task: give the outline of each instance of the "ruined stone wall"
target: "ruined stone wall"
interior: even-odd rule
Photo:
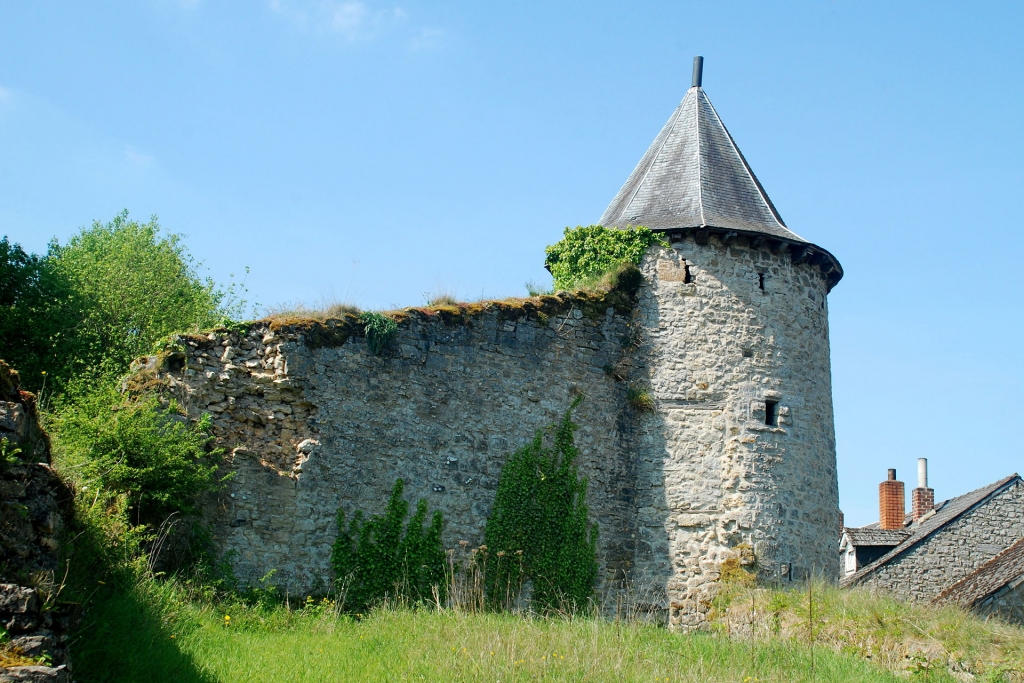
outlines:
[[[222,332],[184,338],[185,357],[157,359],[191,416],[211,412],[217,442],[228,450],[233,477],[213,503],[214,536],[222,548],[230,551],[236,575],[249,584],[276,569],[274,581],[294,594],[320,589],[333,579],[328,565],[337,509],[381,513],[396,478],[404,479],[407,500],[425,499],[446,518],[444,541],[449,548],[464,540],[475,546],[483,542],[482,534],[505,458],[563,415],[579,392],[586,397],[575,413],[580,469],[589,479],[588,501],[593,521],[598,522],[602,585],[608,587],[632,565],[635,524],[632,435],[637,412],[626,401],[626,382],[615,379],[613,369],[626,357],[632,306],[616,307],[597,298],[562,296],[515,303],[401,312],[397,335],[380,356],[372,355],[354,318],[329,323],[257,324],[245,333]],[[140,368],[133,382],[145,384],[146,375],[162,368]]]
[[[944,589],[962,579],[1024,536],[1024,484],[1017,482],[982,505],[969,510],[955,520],[943,526],[922,542],[907,550],[858,581],[858,585],[871,586],[883,589],[900,599],[925,601],[934,598]]]
[[[816,266],[794,263],[788,252],[757,248],[741,238],[725,245],[714,236],[701,245],[692,236],[675,242],[670,250],[650,251],[642,267],[649,284],[640,292],[639,313],[645,336],[642,355],[659,410],[644,423],[643,445],[636,464],[639,514],[637,570],[666,586],[674,624],[697,625],[713,593],[720,563],[741,547],[749,547],[762,575],[783,580],[803,578],[816,571],[829,578],[838,575],[837,543],[839,519],[825,280]],[[776,424],[766,425],[766,401],[775,401]]]
[[[68,632],[72,622],[71,610],[66,606],[56,607],[52,598],[59,592],[58,539],[66,520],[70,518],[71,493],[50,467],[49,438],[39,425],[34,394],[20,390],[19,374],[0,359],[0,518],[0,681],[32,681],[62,683],[70,682],[70,664],[68,652]]]

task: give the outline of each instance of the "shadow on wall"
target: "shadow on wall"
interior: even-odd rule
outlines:
[[[621,528],[616,530],[620,543],[610,545],[605,559],[606,579],[602,597],[604,610],[629,619],[638,619],[664,625],[669,624],[670,608],[669,586],[673,575],[671,539],[669,533],[669,513],[665,485],[665,466],[668,445],[666,437],[668,424],[648,392],[651,368],[656,359],[652,357],[653,347],[647,334],[648,329],[657,329],[660,319],[656,309],[647,315],[644,328],[639,315],[634,315],[628,341],[624,345],[624,362],[621,367],[622,407],[617,419],[618,457],[614,464],[616,469],[610,479],[617,485],[607,495],[632,511]],[[626,387],[631,387],[647,400],[631,401],[626,396]]]

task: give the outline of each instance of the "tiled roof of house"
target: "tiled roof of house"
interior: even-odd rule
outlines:
[[[937,603],[955,603],[969,608],[981,602],[1008,584],[1024,576],[1024,539],[1021,539],[966,577],[942,591],[933,601]]]
[[[887,530],[867,527],[859,528],[848,528],[844,528],[844,533],[854,546],[896,546],[908,538],[912,532],[908,529]]]
[[[938,504],[934,513],[921,521],[918,525],[906,528],[910,533],[905,540],[880,558],[841,581],[844,586],[854,585],[879,568],[926,539],[935,532],[958,518],[963,514],[1014,483],[1021,481],[1021,477],[1016,473],[992,484]]]

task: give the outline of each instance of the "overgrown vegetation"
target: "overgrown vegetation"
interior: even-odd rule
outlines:
[[[445,587],[445,554],[441,537],[444,522],[439,510],[433,513],[429,526],[425,526],[427,519],[427,502],[421,499],[406,525],[410,505],[403,499],[404,481],[398,478],[393,488],[385,513],[365,519],[362,511],[356,511],[348,523],[343,509],[337,512],[338,536],[332,547],[331,563],[340,592],[344,595],[345,604],[351,609],[361,610],[389,599],[417,603],[443,599]]]
[[[639,386],[631,386],[627,388],[627,402],[637,410],[641,412],[653,412],[656,407],[654,400],[649,390]]]
[[[597,525],[589,522],[586,501],[587,480],[579,475],[575,460],[579,452],[574,443],[574,433],[578,426],[572,422],[572,413],[582,400],[582,396],[576,398],[559,423],[537,433],[533,441],[509,456],[502,470],[492,512],[485,529],[487,560],[486,586],[490,601],[496,605],[506,605],[515,599],[526,580],[532,584],[531,602],[534,609],[541,611],[566,610],[573,611],[583,608],[592,597],[597,570],[596,551]]]
[[[186,421],[173,400],[163,402],[155,396],[124,398],[115,387],[106,384],[77,392],[72,390],[59,399],[48,423],[53,435],[53,445],[60,458],[60,467],[73,481],[85,499],[93,499],[110,509],[115,498],[124,498],[133,523],[157,527],[172,513],[193,513],[198,495],[214,488],[218,482],[216,471],[222,451],[211,447],[209,414],[192,424]]]
[[[203,586],[215,586],[221,574],[207,556],[203,530],[196,520],[197,497],[218,485],[216,471],[220,453],[210,447],[210,418],[187,423],[175,403],[151,396],[121,394],[120,380],[134,358],[150,352],[170,334],[228,324],[243,310],[235,288],[222,289],[197,273],[197,267],[178,235],[163,233],[155,219],[140,224],[123,212],[108,223],[95,222],[62,245],[53,240],[45,255],[29,255],[5,238],[0,243],[0,347],[5,357],[20,366],[25,387],[45,392],[36,403],[52,440],[54,465],[76,494],[74,516],[65,530],[60,572],[32,579],[45,594],[83,606],[87,617],[107,602],[163,568],[203,579]]]
[[[359,315],[363,312],[359,307],[353,304],[341,301],[322,301],[319,305],[309,306],[299,302],[267,308],[264,313],[263,317],[268,320],[274,321],[299,319],[306,320],[326,321],[332,319],[341,319],[348,315]]]
[[[390,317],[380,313],[369,312],[361,314],[361,322],[363,323],[368,347],[374,355],[379,355],[397,332],[397,323]]]
[[[633,227],[623,230],[592,225],[587,227],[565,228],[563,240],[547,247],[545,265],[553,276],[555,289],[584,289],[596,287],[605,275],[623,264],[638,265],[647,249],[654,244],[669,247],[668,243],[647,227]]]

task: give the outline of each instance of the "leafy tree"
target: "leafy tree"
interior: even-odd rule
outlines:
[[[588,510],[585,500],[587,480],[579,476],[575,460],[579,452],[574,443],[574,433],[578,426],[571,419],[571,414],[583,398],[578,396],[559,423],[537,433],[532,442],[510,455],[502,470],[492,512],[485,529],[485,541],[489,558],[486,578],[488,593],[492,603],[500,604],[527,579],[533,582],[532,600],[535,607],[546,610],[580,607],[591,597],[597,573],[596,548],[597,526],[588,522]]]
[[[60,357],[54,343],[60,337],[62,329],[72,326],[58,314],[64,303],[73,297],[69,284],[55,273],[49,260],[40,256],[26,253],[18,244],[9,242],[6,236],[0,239],[0,356],[19,369],[25,389],[38,391],[43,381],[43,371],[54,366]]]
[[[571,290],[591,284],[623,263],[639,264],[646,250],[654,244],[669,246],[657,234],[645,227],[633,227],[623,230],[593,225],[585,227],[565,228],[563,239],[546,248],[545,266],[553,276],[555,289]]]
[[[73,237],[62,247],[53,242],[47,257],[56,273],[69,284],[75,295],[67,318],[75,322],[74,330],[64,332],[72,351],[65,367],[59,368],[62,380],[84,370],[105,373],[123,373],[134,358],[150,351],[156,341],[172,333],[209,327],[226,322],[227,316],[239,311],[228,302],[232,292],[219,289],[212,280],[199,278],[196,265],[177,234],[163,234],[154,217],[147,224],[131,221],[126,210],[105,225],[97,221]]]
[[[217,326],[242,313],[244,302],[235,300],[235,288],[222,289],[197,274],[197,266],[177,234],[164,234],[154,218],[146,224],[131,220],[125,210],[106,225],[97,221],[62,245],[52,241],[45,256],[31,255],[4,238],[0,242],[0,355],[19,368],[28,389],[39,389],[44,371],[59,388],[79,374],[110,378],[125,372],[133,359],[150,351],[157,341],[173,333]]]
[[[434,512],[430,525],[426,529],[427,503],[421,498],[411,519],[405,524],[410,505],[403,499],[404,481],[398,478],[394,486],[384,515],[365,519],[362,511],[357,511],[347,525],[344,511],[339,509],[337,518],[338,536],[332,548],[332,566],[336,579],[347,584],[346,603],[355,609],[362,609],[390,596],[421,602],[431,598],[433,588],[444,589],[445,554],[441,539],[443,519],[439,511]]]

